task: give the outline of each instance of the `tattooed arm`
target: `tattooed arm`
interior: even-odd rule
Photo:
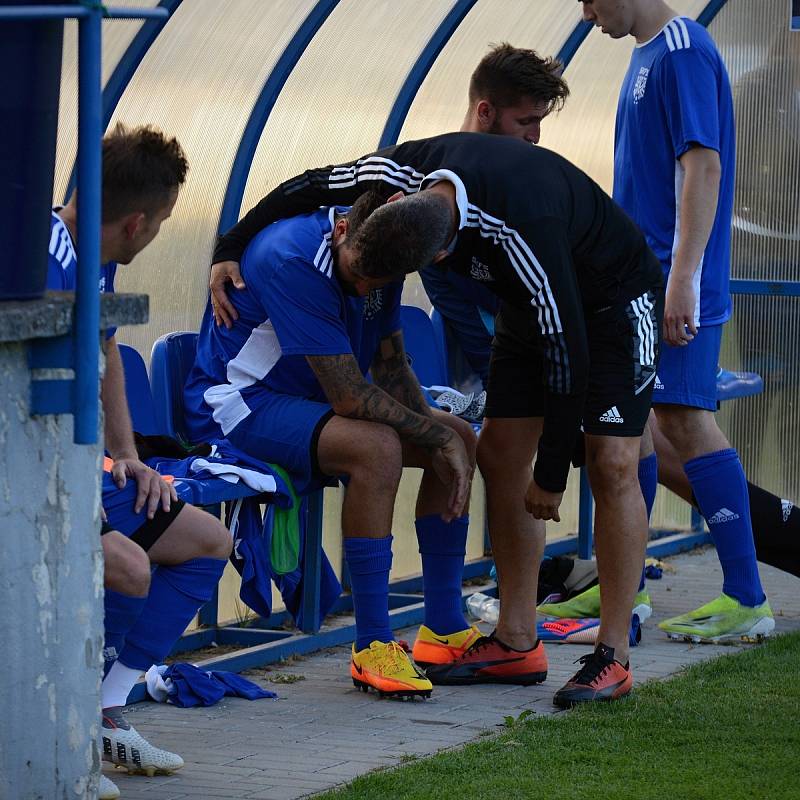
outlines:
[[[462,513],[467,500],[472,470],[463,441],[452,429],[438,422],[431,415],[418,413],[404,405],[381,388],[368,382],[362,374],[353,354],[306,357],[335,413],[340,416],[385,424],[398,432],[399,438],[431,451],[433,465],[440,479],[451,488],[447,517],[451,520]]]
[[[423,416],[431,416],[430,408],[421,390],[419,381],[408,363],[401,330],[381,340],[378,351],[371,366],[371,373],[374,383],[380,387],[401,404]]]

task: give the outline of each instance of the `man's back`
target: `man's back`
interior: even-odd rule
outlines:
[[[380,337],[399,327],[400,283],[372,292],[368,298],[348,297],[343,291],[334,271],[331,237],[335,208],[326,208],[314,213],[276,222],[257,234],[243,255],[241,271],[248,288],[232,291],[232,300],[240,316],[231,329],[215,325],[207,307],[199,337],[197,357],[184,391],[190,434],[197,439],[220,434],[215,424],[226,434],[248,415],[261,392],[266,391],[324,402],[326,398],[305,356],[353,353],[366,374]]]

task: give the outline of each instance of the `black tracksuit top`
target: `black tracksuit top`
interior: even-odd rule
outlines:
[[[557,153],[509,137],[466,133],[452,133],[391,146],[347,164],[310,170],[278,186],[217,242],[213,261],[239,260],[248,242],[262,229],[276,220],[311,211],[322,205],[351,205],[361,193],[375,188],[387,194],[400,190],[412,194],[439,177],[455,182],[460,219],[454,254],[447,264],[481,282],[512,306],[530,308],[537,317],[545,360],[545,419],[534,475],[542,489],[564,491],[575,438],[580,427],[589,371],[585,318],[604,308],[632,300],[649,290],[659,291],[663,285],[662,269],[635,224],[592,179]]]

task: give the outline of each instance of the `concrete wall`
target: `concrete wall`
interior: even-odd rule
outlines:
[[[97,520],[100,501],[100,446],[75,446],[72,441],[72,416],[29,417],[29,372],[26,343],[4,343],[0,345],[0,591],[0,640],[5,662],[0,692],[0,797],[9,800],[60,800],[95,797],[99,758],[99,690],[102,642],[102,595],[103,571]]]

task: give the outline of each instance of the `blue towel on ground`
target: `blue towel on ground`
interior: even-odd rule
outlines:
[[[205,671],[191,664],[178,662],[169,666],[151,667],[146,676],[148,692],[153,699],[162,702],[167,702],[183,708],[202,706],[206,707],[214,705],[225,696],[239,697],[250,700],[278,697],[275,693],[264,689],[235,673],[224,671]]]

